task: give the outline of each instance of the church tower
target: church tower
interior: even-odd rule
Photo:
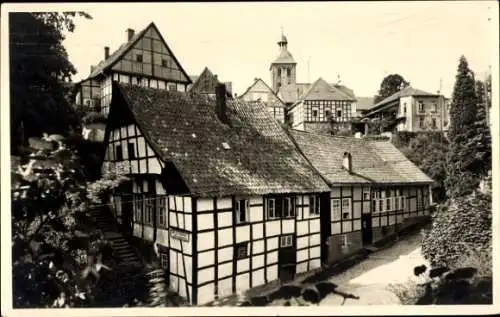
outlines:
[[[287,39],[282,31],[281,39],[277,44],[279,45],[280,52],[276,59],[272,62],[270,67],[272,88],[276,93],[281,87],[289,85],[296,85],[296,63],[293,57],[287,49]]]

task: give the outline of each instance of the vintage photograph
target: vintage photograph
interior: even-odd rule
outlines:
[[[417,2],[349,2],[107,3],[2,5],[2,46],[2,306],[15,310],[27,308],[113,308],[270,307],[338,307],[376,305],[417,306],[464,305],[493,305],[493,253],[494,201],[494,170],[498,168],[492,139],[498,137],[498,83],[498,43],[498,5],[497,1]]]

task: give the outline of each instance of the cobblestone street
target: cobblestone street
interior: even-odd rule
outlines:
[[[318,304],[322,306],[339,305],[372,305],[384,305],[399,304],[398,298],[389,290],[388,286],[392,284],[403,283],[411,279],[415,280],[416,278],[413,273],[414,267],[423,264],[427,264],[420,252],[420,248],[421,234],[418,232],[405,237],[389,248],[371,254],[368,258],[344,272],[330,278],[329,282],[338,285],[337,290],[352,295],[360,299],[347,298],[344,303],[343,297],[331,293]]]

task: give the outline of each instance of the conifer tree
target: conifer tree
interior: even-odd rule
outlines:
[[[482,176],[491,168],[491,139],[489,129],[486,122],[485,109],[476,91],[476,84],[473,73],[469,68],[468,63],[465,57],[461,56],[455,83],[450,111],[450,127],[449,131],[450,147],[447,158],[448,174],[445,183],[447,191],[447,195],[452,198],[468,194],[476,189]]]

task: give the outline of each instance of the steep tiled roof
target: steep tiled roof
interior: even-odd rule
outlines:
[[[271,116],[262,104],[246,104],[237,99],[227,99],[228,114],[230,125],[223,124],[216,115],[214,98],[194,93],[184,93],[119,84],[115,83],[114,89],[120,89],[142,132],[164,161],[173,163],[190,191],[192,195],[207,197],[229,195],[259,195],[277,193],[299,193],[328,191],[328,187],[321,177],[298,151],[293,142],[276,120]]]
[[[371,141],[349,137],[337,137],[293,130],[291,133],[302,152],[319,172],[332,184],[366,183],[391,184],[429,184],[433,181],[404,156],[394,145],[386,141]],[[343,152],[349,152],[352,156],[352,174],[343,168]]]
[[[355,98],[348,95],[344,92],[338,88],[329,84],[324,80],[324,79],[320,78],[314,82],[308,90],[308,91],[303,94],[300,98],[300,100],[347,100],[354,101]]]
[[[353,99],[355,99],[356,98],[353,90],[343,85],[338,84],[334,84],[333,86],[341,91],[349,97]]]

